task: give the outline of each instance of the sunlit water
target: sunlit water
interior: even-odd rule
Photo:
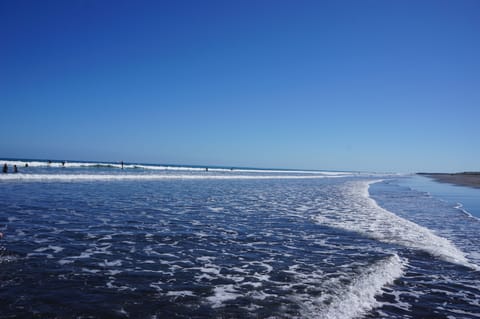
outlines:
[[[0,242],[0,317],[77,318],[446,318],[478,318],[480,311],[480,222],[452,204],[406,186],[413,179],[406,177],[326,172],[296,172],[268,171],[164,169],[72,166],[64,168],[40,164],[21,169],[19,174],[0,175],[0,230],[5,236]]]

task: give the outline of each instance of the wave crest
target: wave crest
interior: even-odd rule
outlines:
[[[382,292],[382,288],[390,284],[403,275],[407,261],[394,254],[371,265],[362,270],[356,277],[350,278],[350,284],[344,284],[337,278],[328,280],[321,285],[333,292],[312,300],[305,302],[303,306],[305,318],[314,316],[323,319],[342,319],[355,318],[363,315],[372,309],[381,305],[374,297]]]
[[[475,270],[480,270],[479,266],[470,262],[466,257],[466,255],[456,247],[448,239],[435,235],[432,231],[427,228],[400,217],[393,213],[382,208],[369,195],[369,185],[380,181],[357,181],[345,184],[334,205],[320,209],[321,214],[314,217],[317,222],[329,226],[359,233],[367,237],[375,239],[383,242],[396,244],[426,252],[445,261],[465,266]]]

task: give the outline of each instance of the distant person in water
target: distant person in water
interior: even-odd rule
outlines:
[[[6,163],[5,163],[2,170],[3,173],[7,173],[8,171],[8,167]]]
[[[121,161],[121,169],[124,169],[124,163],[125,162]]]
[[[208,167],[205,168],[206,172],[208,172]]]
[[[25,167],[28,167],[29,166],[28,163],[25,163]]]
[[[63,161],[62,162],[62,167],[65,167],[65,163],[67,162]]]
[[[15,165],[13,166],[14,172],[14,173],[18,173],[18,170],[17,165]]]

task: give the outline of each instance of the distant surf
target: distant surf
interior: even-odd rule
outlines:
[[[24,174],[16,173],[18,174],[0,175],[0,180],[6,180],[14,181],[16,180],[23,181],[100,181],[145,180],[164,180],[187,179],[201,180],[202,179],[226,180],[231,179],[314,179],[342,177],[346,177],[346,175],[331,175],[327,176],[317,175],[314,176],[308,175],[301,176],[297,175],[246,175],[232,174],[228,175],[196,174],[195,175],[191,174]]]
[[[144,180],[201,179],[283,179],[328,178],[345,177],[361,175],[368,175],[365,173],[326,171],[292,170],[241,168],[179,166],[144,164],[125,164],[102,162],[56,162],[32,160],[5,160],[0,161],[10,167],[10,174],[0,174],[0,180],[47,181],[111,181]],[[17,166],[18,173],[13,173],[13,165]]]
[[[292,169],[268,169],[236,167],[201,166],[166,165],[126,163],[122,164],[118,162],[117,163],[109,162],[89,162],[67,161],[24,160],[14,160],[9,159],[5,160],[0,160],[0,163],[5,164],[12,167],[14,165],[20,168],[24,168],[27,164],[28,167],[53,168],[110,168],[130,170],[142,169],[143,170],[166,171],[179,171],[202,172],[207,170],[211,172],[234,172],[261,173],[287,173],[310,174],[316,174],[328,176],[338,176],[342,175],[349,176],[356,173],[351,172],[335,171],[304,170]]]

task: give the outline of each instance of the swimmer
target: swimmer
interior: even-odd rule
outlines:
[[[8,171],[8,167],[6,163],[5,163],[3,167],[3,171],[2,169],[3,173],[7,173]]]
[[[14,165],[14,173],[18,173],[18,170],[17,165]]]

